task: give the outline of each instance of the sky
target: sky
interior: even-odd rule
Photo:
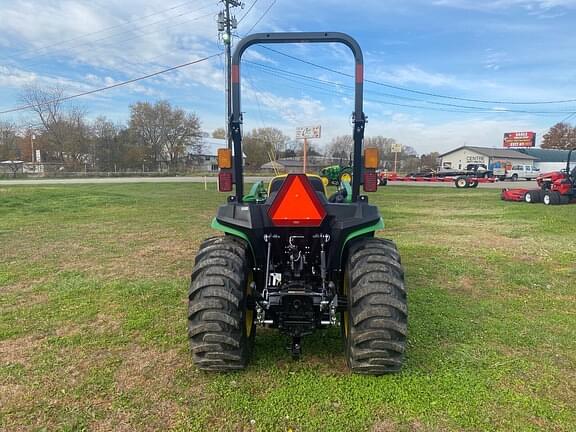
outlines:
[[[239,23],[233,42],[249,33],[291,31],[335,31],[349,33],[362,46],[365,62],[365,112],[368,117],[366,136],[387,136],[414,148],[418,153],[443,152],[461,145],[501,147],[504,132],[536,131],[538,142],[549,127],[562,120],[576,121],[576,18],[576,0],[366,0],[359,2],[336,0],[245,0],[245,7],[233,9]],[[116,1],[104,0],[0,0],[0,112],[23,106],[19,96],[25,86],[61,87],[68,96],[115,84],[223,52],[216,21],[223,4],[215,0]],[[353,57],[346,46],[335,44],[252,46],[244,55],[241,70],[244,129],[274,126],[293,138],[297,126],[322,125],[322,138],[312,144],[322,147],[336,136],[350,134],[353,105]],[[120,123],[128,122],[131,103],[164,99],[197,115],[207,133],[225,124],[224,63],[223,54],[211,59],[144,80],[66,102],[83,107],[91,120],[101,115]],[[0,114],[0,119],[24,124],[38,122],[29,111]]]

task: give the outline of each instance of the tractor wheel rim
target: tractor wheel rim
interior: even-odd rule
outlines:
[[[466,180],[461,179],[458,181],[459,187],[460,185],[462,187],[466,185]]]
[[[350,174],[346,173],[344,173],[343,175],[342,173],[341,179],[342,181],[350,183],[352,178]]]
[[[327,177],[322,177],[321,179],[323,184],[325,185],[323,186],[327,186],[329,185],[329,181]]]
[[[550,197],[549,195],[545,195],[544,198],[544,200],[543,200],[545,204],[549,204],[550,202]]]
[[[526,202],[530,203],[531,201],[531,196],[528,192],[528,194],[526,194],[525,199]]]

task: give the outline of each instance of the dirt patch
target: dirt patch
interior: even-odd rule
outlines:
[[[70,337],[82,334],[93,334],[98,335],[119,333],[121,329],[122,317],[110,313],[104,314],[100,313],[92,321],[82,324],[73,323],[67,324],[56,329],[56,336],[61,337]]]
[[[26,386],[17,384],[0,384],[0,407],[9,407],[13,406],[26,397],[27,391]]]
[[[174,375],[174,371],[185,366],[185,362],[177,350],[163,351],[152,349],[144,349],[138,346],[134,346],[122,356],[122,364],[118,369],[116,375],[117,388],[121,391],[125,391],[140,388],[144,389],[149,388],[166,388],[173,385]]]
[[[32,335],[27,336],[0,341],[0,364],[20,364],[24,366],[30,366],[32,357],[40,348],[46,338]]]
[[[482,297],[482,290],[479,289],[479,285],[478,280],[468,276],[462,276],[456,281],[454,289],[455,292],[463,294],[469,298],[478,298]]]
[[[123,432],[130,432],[134,430],[134,429],[131,423],[133,416],[128,413],[123,411],[117,410],[110,415],[103,419],[92,422],[90,426],[90,430],[96,432],[106,432],[110,431]]]
[[[382,419],[375,422],[370,429],[370,432],[395,432],[399,430],[398,427],[397,423],[391,420],[387,419]]]

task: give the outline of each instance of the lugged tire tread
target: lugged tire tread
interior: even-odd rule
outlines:
[[[392,241],[378,238],[358,239],[350,248],[348,261],[349,289],[348,299],[349,305],[349,329],[346,347],[348,364],[354,373],[377,375],[400,371],[404,360],[406,345],[408,308],[406,291],[404,285],[404,273],[396,246]]]
[[[244,369],[248,361],[250,339],[245,336],[242,307],[245,307],[244,292],[248,270],[248,256],[247,245],[241,240],[229,236],[209,238],[203,241],[196,256],[189,290],[188,331],[193,361],[199,369],[209,371],[231,371]]]

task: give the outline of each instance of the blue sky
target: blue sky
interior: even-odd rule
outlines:
[[[576,0],[405,0],[349,2],[332,0],[301,1],[261,0],[247,0],[244,9],[234,12],[240,21],[238,36],[252,31],[343,31],[357,38],[365,53],[365,77],[380,84],[365,84],[367,135],[383,135],[415,148],[418,152],[443,151],[459,145],[500,146],[504,132],[533,130],[540,136],[552,125],[576,111],[576,102],[526,105],[495,102],[537,102],[576,99]],[[217,35],[216,16],[222,5],[215,0],[169,1],[51,0],[0,0],[0,112],[20,105],[19,95],[24,85],[61,86],[68,95],[119,82],[222,51]],[[321,69],[258,46],[247,51],[242,69],[245,129],[274,125],[292,137],[296,126],[322,124],[321,146],[335,136],[350,133],[350,114],[352,110],[352,79],[336,72],[353,73],[352,57],[345,47],[334,45],[275,45],[273,49],[336,71]],[[91,119],[101,115],[123,123],[129,117],[129,105],[137,101],[164,99],[197,113],[208,132],[224,123],[223,57],[218,58],[120,88],[78,99],[72,103],[83,106]],[[27,112],[1,115],[0,119],[26,123],[31,117]],[[460,98],[496,101],[485,103],[431,96],[415,92]]]

